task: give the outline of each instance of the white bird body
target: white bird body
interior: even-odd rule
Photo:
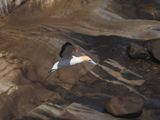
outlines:
[[[92,64],[96,64],[90,57],[86,56],[79,56],[81,57],[72,56],[72,58],[70,59],[61,59],[61,60],[56,62],[53,66],[51,70],[51,72],[55,71],[62,68],[74,65],[80,63],[87,61],[91,62]]]

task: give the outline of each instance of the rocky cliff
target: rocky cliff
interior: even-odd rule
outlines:
[[[0,0],[0,12],[1,16],[0,21],[0,95],[0,120],[64,120],[143,120],[159,120],[160,107],[159,84],[159,73],[160,67],[159,63],[160,57],[159,53],[160,39],[160,9],[158,0],[25,0]],[[99,63],[96,66],[86,62],[62,69],[54,73],[47,79],[48,72],[52,66],[59,58],[59,54],[63,45],[68,42],[82,53],[89,56]]]

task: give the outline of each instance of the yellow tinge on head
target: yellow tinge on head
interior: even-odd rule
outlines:
[[[82,62],[88,61],[89,62],[96,65],[96,64],[90,57],[86,56],[81,56],[80,58]]]
[[[91,60],[91,58],[87,56],[82,56],[79,58],[83,61],[87,61]]]

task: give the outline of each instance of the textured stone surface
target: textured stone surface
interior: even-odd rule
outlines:
[[[118,118],[114,118],[113,116],[105,114],[106,113],[101,113],[95,110],[80,104],[76,103],[74,103],[66,107],[61,106],[47,103],[42,105],[41,105],[36,108],[29,113],[28,114],[28,115],[20,119],[21,120],[28,120],[30,119],[35,120],[44,119],[48,120],[50,119],[67,120],[99,120],[122,120]],[[44,114],[41,114],[42,113]]]
[[[131,58],[136,59],[150,59],[151,55],[150,55],[148,50],[146,50],[148,49],[144,47],[134,43],[130,45],[129,44],[128,50],[128,54]]]
[[[159,4],[149,0],[124,0],[44,0],[29,0],[26,3],[14,10],[7,16],[0,20],[0,94],[0,102],[4,103],[0,105],[0,120],[9,120],[20,119],[32,112],[39,106],[49,103],[64,105],[69,105],[75,102],[75,101],[90,107],[92,110],[93,115],[100,114],[102,115],[104,111],[105,102],[114,96],[124,96],[129,93],[133,93],[137,95],[133,101],[140,97],[145,100],[144,113],[137,118],[132,118],[135,120],[154,120],[159,119],[160,100],[159,89],[160,80],[159,79],[159,73],[160,65],[150,60],[136,60],[128,58],[127,47],[132,44],[136,44],[140,45],[152,42],[156,42],[160,37],[159,31],[160,27],[160,23],[158,20],[157,12],[159,11]],[[48,71],[57,60],[62,47],[66,42],[70,42],[79,49],[84,54],[86,54],[92,57],[100,63],[95,66],[86,63],[63,69],[52,75],[46,80],[45,79],[48,74]],[[73,113],[79,116],[87,115],[88,119],[91,119],[87,113],[82,115],[74,112],[81,110],[84,113],[87,108],[83,106],[78,106]],[[51,113],[52,109],[46,110],[43,106],[41,110],[45,113]],[[46,119],[44,116],[43,112],[39,112],[39,119]],[[158,47],[155,47],[158,55]],[[118,118],[112,116],[113,120]],[[71,114],[65,113],[66,116]],[[110,116],[107,112],[105,115]]]
[[[159,55],[160,51],[160,48],[159,50],[160,46],[160,41],[159,40],[155,40],[157,41],[151,42],[151,52],[154,58],[158,61],[160,61],[160,53]]]
[[[106,108],[107,112],[108,112],[115,116],[123,117],[127,117],[129,118],[138,116],[142,113],[143,109],[144,101],[142,99],[137,97],[138,96],[131,95],[130,96],[116,97],[111,98],[111,100],[106,103]]]
[[[0,3],[0,16],[2,17],[6,16],[10,13],[15,9],[20,6],[20,5],[26,1],[28,0],[1,0]]]

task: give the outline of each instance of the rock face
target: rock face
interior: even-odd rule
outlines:
[[[133,58],[134,59],[150,59],[150,55],[148,50],[146,49],[148,48],[145,48],[137,44],[133,43],[128,47],[128,53],[129,57]]]
[[[22,74],[21,68],[22,70],[24,66],[25,66],[23,62],[22,64],[22,61],[18,59],[12,54],[7,52],[3,52],[2,54],[1,52],[0,61],[1,67],[0,71],[1,69],[0,76],[1,77],[0,84],[0,94],[7,93],[8,95],[17,90],[18,90],[18,86],[15,84],[20,82],[20,79],[26,79],[21,76]]]
[[[20,5],[26,1],[28,0],[1,0],[0,3],[0,16],[3,17],[7,15],[12,12],[15,8],[19,7]]]
[[[139,18],[145,19],[143,18],[147,19],[154,20],[152,19],[159,20],[160,20],[160,10],[158,6],[156,6],[160,3],[157,4],[157,1],[155,0],[154,2],[150,1],[142,1],[141,4],[137,4],[139,9],[137,9],[137,13],[139,16]],[[145,3],[147,4],[144,4]]]
[[[50,120],[48,119],[65,120],[97,120],[122,120],[118,118],[117,119],[113,117],[110,115],[104,114],[83,105],[76,103],[74,103],[66,107],[64,107],[57,105],[47,103],[42,105],[41,105],[36,108],[32,111],[26,116],[18,120],[36,120],[43,119]],[[41,114],[39,113],[43,113],[43,115]]]
[[[160,37],[160,23],[158,17],[159,3],[155,4],[153,0],[122,0],[29,0],[21,6],[19,6],[24,0],[1,0],[1,15],[8,15],[0,19],[0,104],[0,120],[8,120],[37,118],[43,120],[56,117],[60,119],[87,119],[92,120],[95,118],[99,120],[118,120],[118,116],[124,116],[135,117],[134,114],[138,114],[142,111],[143,101],[140,99],[144,99],[147,101],[143,108],[144,113],[136,118],[132,118],[132,120],[154,120],[158,119],[160,112],[160,106],[159,83],[160,85],[159,75],[160,65],[148,59],[150,56],[142,44],[148,43],[151,45],[155,42],[151,48],[153,55],[159,59],[158,53],[159,49],[157,41]],[[95,66],[85,63],[62,69],[54,73],[47,79],[45,79],[51,67],[58,59],[62,46],[69,42],[84,54],[97,58],[98,64]],[[107,110],[116,116],[110,115],[104,111],[105,101],[112,100],[106,104]],[[118,96],[124,96],[130,93],[136,94],[136,96],[116,97]],[[127,49],[130,44],[129,52],[127,55]],[[140,60],[131,59],[128,54],[134,58]],[[61,105],[58,108],[55,104]],[[71,104],[76,102],[80,104]],[[116,98],[110,99],[114,96]],[[7,12],[3,11],[10,10]]]
[[[106,107],[107,112],[111,113],[112,115],[122,117],[126,117],[130,118],[139,116],[142,113],[144,102],[142,99],[132,95],[132,96],[116,97],[111,98],[111,100],[107,102],[105,107]]]
[[[160,51],[160,48],[159,50],[160,46],[160,41],[159,40],[155,40],[157,41],[154,41],[150,43],[151,45],[151,52],[154,58],[158,61],[160,61],[160,53],[159,55]]]

